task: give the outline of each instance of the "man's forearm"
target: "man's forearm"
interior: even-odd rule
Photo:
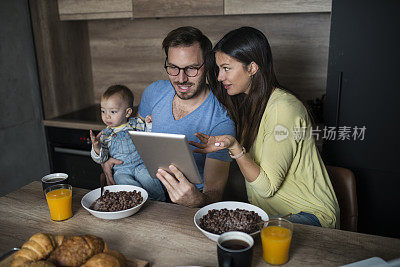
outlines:
[[[179,204],[190,207],[202,207],[209,204],[216,202],[221,201],[222,197],[222,193],[216,192],[215,191],[213,192],[207,191],[209,192],[202,192],[198,191],[198,192],[192,195],[192,200],[191,198],[190,203],[179,203]]]
[[[208,202],[208,198],[207,194],[203,193],[199,191],[198,190],[198,194],[195,195],[193,200],[192,203],[189,204],[190,207],[202,207],[212,202]]]
[[[206,161],[204,173],[204,185],[203,192],[201,195],[201,200],[198,200],[199,205],[202,206],[212,203],[216,202],[221,201],[228,177],[229,171],[230,162],[226,162],[210,158],[207,158]]]
[[[203,192],[202,195],[202,199],[201,206],[204,206],[213,203],[218,202],[222,200],[223,193],[223,189],[222,191],[218,190],[214,190],[212,191]]]

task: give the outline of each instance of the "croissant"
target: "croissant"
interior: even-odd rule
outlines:
[[[30,238],[15,255],[11,267],[26,266],[30,262],[35,262],[48,257],[49,255],[55,248],[59,244],[58,241],[63,241],[59,237],[56,242],[52,235],[43,233],[37,233]],[[42,265],[45,266],[47,265]]]
[[[126,259],[122,254],[116,251],[109,250],[102,239],[92,235],[73,236],[69,237],[59,236],[52,236],[51,234],[39,233],[32,236],[15,255],[11,267],[30,266],[44,267],[57,266],[81,266],[83,263],[85,267],[98,266],[125,266]]]
[[[80,236],[75,236],[69,237],[64,239],[63,243],[54,251],[54,257],[56,265],[65,266],[79,266],[86,262],[90,258],[95,255],[104,251],[105,245],[104,241],[100,238],[90,235],[84,235]]]
[[[90,258],[82,267],[107,267],[111,266],[116,267],[124,267],[125,265],[126,260],[124,256],[120,253],[114,250],[110,250],[105,252],[97,254]]]
[[[17,266],[32,267],[55,267],[57,266],[52,263],[48,261],[42,260],[38,261],[25,262],[20,265]]]

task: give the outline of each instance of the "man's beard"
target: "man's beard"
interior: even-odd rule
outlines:
[[[181,92],[174,87],[175,91],[175,93],[179,98],[183,100],[187,100],[195,97],[201,93],[206,87],[206,79],[205,74],[202,79],[200,81],[195,91],[193,92]],[[194,84],[192,83],[176,83],[176,82],[174,83],[177,87],[178,85],[183,86],[187,85],[189,86]]]

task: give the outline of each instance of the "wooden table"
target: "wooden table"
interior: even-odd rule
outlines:
[[[33,234],[39,232],[48,232],[54,234],[72,235],[89,233],[103,238],[110,248],[118,250],[129,258],[137,258],[147,260],[154,266],[198,265],[205,266],[218,266],[216,250],[216,244],[204,236],[195,226],[193,220],[194,215],[198,209],[184,207],[173,204],[149,201],[143,206],[139,212],[128,218],[117,220],[102,220],[91,215],[81,206],[80,200],[88,190],[73,188],[73,218],[63,222],[54,222],[50,220],[49,213],[40,182],[33,182],[1,198],[0,199],[0,250],[1,254],[14,247],[19,247]],[[338,266],[376,256],[388,261],[400,257],[400,239],[389,238],[344,231],[295,224],[290,259],[286,266]],[[253,266],[270,266],[262,260],[261,243],[259,235],[255,240]]]

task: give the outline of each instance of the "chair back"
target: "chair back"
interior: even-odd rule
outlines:
[[[327,170],[337,198],[340,209],[340,229],[344,230],[357,232],[358,212],[355,176],[351,170],[345,168],[333,166],[326,166]]]
[[[248,202],[247,194],[246,189],[245,183],[245,179],[238,166],[236,161],[232,161],[234,162],[231,162],[229,171],[228,180],[224,191],[222,200],[225,201],[233,201]]]

